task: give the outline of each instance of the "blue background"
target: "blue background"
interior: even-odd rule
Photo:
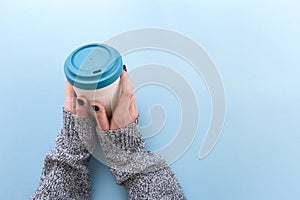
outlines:
[[[268,1],[252,0],[240,1],[236,0],[184,1],[149,1],[127,0],[93,1],[49,0],[43,1],[33,0],[27,1],[1,0],[0,5],[0,58],[1,64],[0,93],[0,135],[0,199],[28,199],[34,192],[37,187],[43,164],[44,155],[54,146],[55,136],[62,126],[61,109],[64,99],[64,84],[63,63],[68,54],[79,45],[89,42],[100,42],[120,33],[133,29],[147,27],[156,27],[174,30],[184,34],[191,38],[205,49],[216,65],[223,80],[227,101],[227,115],[222,135],[213,151],[203,160],[198,159],[199,148],[208,126],[211,107],[208,92],[202,79],[193,73],[175,66],[177,70],[182,72],[193,88],[198,100],[201,116],[197,136],[190,147],[183,156],[171,165],[186,194],[189,199],[300,199],[299,187],[300,183],[300,92],[300,62],[299,58],[300,46],[300,2],[295,0],[278,0]],[[147,113],[150,106],[157,103],[163,105],[168,114],[166,125],[159,135],[147,140],[150,149],[155,150],[167,143],[177,129],[179,111],[176,99],[162,87],[150,86],[137,92],[142,124],[147,124],[149,120]],[[105,166],[93,159],[90,164],[92,176],[92,199],[126,199],[126,192],[122,187],[115,185],[113,177]],[[161,63],[172,60],[169,66],[177,62],[168,55],[163,55],[156,51],[149,50],[124,57],[130,71],[136,64],[144,64],[153,60]]]

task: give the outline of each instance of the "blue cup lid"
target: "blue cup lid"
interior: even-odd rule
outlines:
[[[114,48],[110,46],[103,44],[89,44],[78,48],[71,53],[66,60],[64,66],[64,70],[67,80],[74,86],[81,89],[87,90],[91,90],[103,88],[111,84],[120,77],[123,67],[122,58],[119,52]]]

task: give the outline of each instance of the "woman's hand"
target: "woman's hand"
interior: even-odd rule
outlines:
[[[64,109],[77,115],[78,118],[85,118],[89,116],[89,104],[88,100],[84,97],[83,96],[78,98],[77,97],[72,85],[67,81],[66,84],[65,96]]]
[[[76,114],[78,118],[85,118],[89,116],[90,110],[90,106],[94,111],[95,119],[96,119],[99,130],[114,130],[125,126],[135,121],[138,116],[138,111],[136,103],[136,98],[134,92],[134,87],[127,73],[124,70],[120,77],[121,91],[118,103],[114,111],[111,119],[108,119],[104,106],[100,102],[96,101],[92,102],[91,107],[88,100],[83,96],[77,97],[72,85],[68,82],[66,82],[66,89],[65,96],[64,109],[73,113]]]
[[[106,114],[105,108],[104,107],[100,102],[96,101],[92,102],[91,105],[92,109],[94,110],[94,114],[97,122],[98,128],[101,130],[114,130],[125,126],[135,121],[138,116],[138,111],[136,103],[136,98],[134,92],[134,87],[127,73],[124,70],[120,77],[121,91],[118,103],[114,111],[113,110],[112,118],[109,120]]]

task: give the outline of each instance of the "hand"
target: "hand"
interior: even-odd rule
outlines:
[[[64,109],[77,115],[78,118],[85,118],[89,116],[89,104],[88,100],[84,97],[77,98],[74,90],[72,85],[67,81],[66,84],[65,96]]]
[[[96,101],[92,102],[91,105],[94,111],[95,118],[97,122],[98,128],[101,130],[114,130],[125,126],[135,121],[138,116],[138,111],[136,103],[136,98],[134,92],[134,87],[127,73],[124,70],[120,77],[121,91],[118,103],[114,111],[113,110],[112,118],[109,120],[106,114],[105,108],[104,107],[100,102]]]

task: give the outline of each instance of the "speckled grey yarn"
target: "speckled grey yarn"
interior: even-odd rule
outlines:
[[[125,180],[123,184],[126,189],[128,193],[128,199],[131,200],[186,200],[183,191],[174,174],[168,166],[164,168],[157,171],[145,174],[141,173],[142,174],[137,174],[126,181]]]
[[[139,173],[146,173],[156,171],[162,168],[167,166],[166,162],[159,156],[151,152],[145,150],[145,143],[141,135],[138,131],[137,124],[134,122],[126,126],[117,130],[101,131],[97,128],[97,132],[101,147],[106,157],[107,163],[111,170],[115,172],[116,178],[117,183],[119,184],[123,182],[124,177],[128,178],[127,176]],[[118,174],[122,174],[121,176]]]
[[[78,134],[82,144],[84,145],[85,149],[87,149],[88,150],[90,154],[92,154],[96,147],[98,143],[98,141],[96,133],[96,122],[94,118],[92,117],[90,117],[82,119],[75,117],[75,129]]]
[[[72,200],[87,200],[90,196],[90,179],[87,165],[90,155],[79,137],[78,133],[75,129],[75,116],[71,113],[64,110],[63,113],[63,118],[64,124],[63,128],[57,136],[55,149],[51,150],[46,156],[44,160],[44,165],[41,176],[39,186],[37,190],[31,199],[56,200],[61,200],[65,199]],[[83,119],[87,124],[94,123],[91,121],[87,121],[90,119]]]
[[[152,152],[145,150],[145,143],[142,136],[139,132],[137,123],[134,122],[124,127],[117,130],[103,131],[97,129],[97,133],[103,152],[107,159],[108,164],[116,178],[116,182],[121,185],[125,186],[128,192],[128,199],[133,200],[151,200],[149,199],[158,200],[181,200],[186,198],[174,174],[163,159],[159,156]]]
[[[95,145],[95,141],[100,141],[105,156],[112,171],[116,178],[116,182],[124,186],[128,192],[128,199],[133,200],[180,200],[185,199],[183,192],[173,173],[162,158],[155,154],[145,150],[145,143],[141,135],[135,122],[121,129],[108,131],[101,131],[97,130],[98,139],[95,138],[95,120],[91,118],[82,119],[76,118],[76,116],[69,112],[64,110],[63,115],[64,124],[63,128],[57,137],[55,149],[51,150],[46,156],[44,161],[44,165],[38,189],[31,198],[35,200],[61,200],[65,199],[70,200],[87,200],[90,196],[90,179],[87,164],[92,151]]]

